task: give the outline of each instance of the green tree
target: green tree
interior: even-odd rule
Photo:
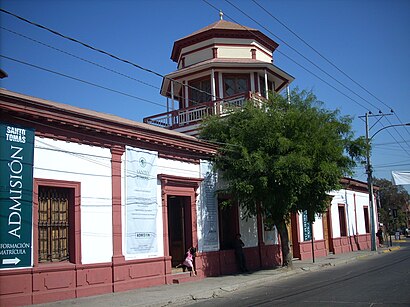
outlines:
[[[380,179],[374,178],[374,184],[379,187],[379,202],[380,206],[379,211],[380,219],[379,221],[385,225],[387,231],[392,232],[402,227],[407,227],[406,212],[409,200],[409,195],[407,191],[401,186],[397,186],[392,184],[390,180],[384,179]]]
[[[255,215],[259,209],[267,221],[277,226],[280,237],[284,266],[292,266],[292,257],[286,225],[292,212],[308,211],[309,220],[313,222],[315,214],[325,212],[330,203],[327,192],[339,188],[340,177],[350,174],[357,158],[362,157],[365,147],[365,139],[354,139],[351,129],[351,117],[341,116],[338,111],[327,111],[312,92],[296,90],[290,94],[290,104],[282,95],[275,94],[266,102],[249,102],[241,109],[232,109],[227,117],[211,116],[203,122],[200,138],[221,144],[219,153],[214,160],[214,166],[226,183],[224,191],[232,195],[233,200],[238,201],[248,215]]]

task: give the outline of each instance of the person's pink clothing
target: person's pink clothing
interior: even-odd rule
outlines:
[[[193,268],[193,257],[190,251],[191,250],[188,250],[186,256],[185,260],[184,260],[183,264],[188,267]]]

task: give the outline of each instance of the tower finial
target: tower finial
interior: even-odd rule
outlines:
[[[220,20],[223,20],[223,15],[224,15],[221,9],[219,12]]]

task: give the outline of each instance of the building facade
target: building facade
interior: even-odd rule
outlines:
[[[215,193],[217,178],[210,170],[209,158],[216,153],[216,147],[190,136],[113,116],[40,99],[0,89],[1,156],[1,168],[9,173],[1,178],[0,289],[0,304],[7,306],[26,305],[172,283],[237,272],[231,236],[240,231],[246,244],[250,270],[273,266],[281,262],[277,242],[270,232],[265,239],[260,218],[243,220],[238,206],[222,212],[218,206],[219,197]],[[197,277],[176,268],[183,260],[185,252],[191,246],[197,247],[199,252],[196,262]]]
[[[175,42],[171,57],[177,64],[177,70],[164,78],[160,93],[168,98],[169,112],[148,117],[142,123],[0,89],[1,202],[0,211],[0,306],[26,305],[121,291],[150,286],[175,283],[238,272],[233,243],[237,233],[241,232],[248,269],[255,270],[282,265],[280,244],[276,228],[266,226],[261,214],[246,219],[240,205],[225,208],[219,205],[230,197],[216,193],[223,183],[212,170],[210,162],[218,147],[195,138],[202,117],[212,113],[224,116],[227,108],[242,105],[246,99],[266,99],[269,91],[280,92],[294,79],[274,64],[272,54],[279,45],[257,30],[221,20]],[[301,259],[368,248],[370,243],[369,220],[365,184],[344,178],[345,189],[333,192],[333,200],[327,213],[317,217],[310,229],[302,213],[293,214],[289,225],[294,255]],[[190,246],[196,247],[199,253],[195,258],[196,276],[177,268]]]
[[[301,259],[310,259],[314,257],[322,257],[331,254],[337,254],[360,250],[371,249],[371,217],[369,205],[369,196],[367,183],[349,178],[343,178],[341,181],[343,188],[337,191],[330,192],[331,200],[328,210],[323,214],[316,216],[316,220],[311,227],[307,221],[307,216],[303,212],[298,214],[293,214],[291,220],[291,231],[293,253],[294,257]],[[374,208],[375,225],[378,225],[377,220],[377,208]],[[374,196],[374,204],[377,200]],[[379,189],[375,186],[375,190]]]

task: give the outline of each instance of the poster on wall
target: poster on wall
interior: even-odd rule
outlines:
[[[212,170],[210,162],[201,159],[200,167],[202,180],[201,187],[201,191],[200,204],[198,212],[200,213],[199,220],[202,233],[202,240],[200,240],[200,247],[204,251],[214,251],[219,250],[218,227],[218,204],[216,192],[217,186],[217,175]]]
[[[157,234],[157,217],[158,213],[157,192],[157,162],[158,156],[157,152],[149,151],[130,147],[126,147],[126,208],[125,212],[126,216],[126,250],[127,254],[132,255],[145,254],[156,255],[158,251]]]
[[[34,130],[12,125],[0,123],[0,234],[0,269],[6,269],[21,267],[32,267],[32,215],[33,193],[33,167],[34,145]]]

